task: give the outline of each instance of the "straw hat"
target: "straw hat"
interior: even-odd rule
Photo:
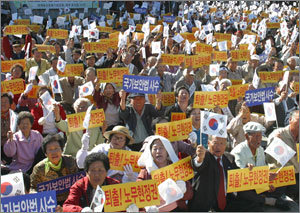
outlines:
[[[133,144],[134,143],[134,139],[130,136],[128,128],[127,128],[123,126],[116,126],[110,131],[105,132],[103,136],[107,139],[109,139],[110,135],[113,134],[121,134],[125,136],[130,140],[128,144],[127,145]]]

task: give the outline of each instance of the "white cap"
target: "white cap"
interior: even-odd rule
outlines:
[[[255,54],[253,55],[251,55],[251,60],[260,60],[260,59],[259,55]]]
[[[261,123],[253,122],[250,122],[246,123],[243,127],[244,132],[247,133],[260,132],[264,132],[266,131],[265,127],[260,124]]]

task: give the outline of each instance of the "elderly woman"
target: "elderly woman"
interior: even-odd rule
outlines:
[[[86,157],[88,155],[92,153],[97,153],[101,152],[106,154],[107,155],[108,155],[109,149],[116,149],[132,151],[126,146],[134,143],[134,139],[130,136],[128,128],[127,128],[123,126],[115,126],[112,131],[108,131],[104,133],[104,137],[108,140],[108,143],[100,144],[95,147],[90,151],[92,152],[88,152],[89,144],[89,138],[84,135],[82,139],[82,147],[77,153],[76,158],[77,164],[79,168],[83,168],[83,164]],[[118,180],[119,181],[124,183],[125,182],[131,182],[136,181],[137,177],[138,174],[132,171],[132,169],[131,165],[126,165],[128,166],[124,166],[124,173],[123,171],[111,170],[108,171],[108,176]]]
[[[112,178],[108,177],[108,171],[110,167],[108,156],[103,153],[92,153],[85,158],[84,165],[84,169],[86,172],[86,177],[83,178],[77,181],[70,189],[69,195],[67,199],[63,205],[63,212],[82,212],[87,210],[91,212],[90,206],[96,189],[98,185],[100,186],[116,184],[120,182]]]
[[[172,112],[181,112],[186,113],[187,108],[189,104],[190,93],[187,87],[183,86],[182,86],[177,89],[176,89],[175,93],[176,103],[173,105],[166,108],[165,115],[166,116],[170,119],[168,120],[171,121],[171,116]]]
[[[85,131],[81,130],[74,132],[69,132],[68,126],[68,122],[67,120],[63,120],[60,113],[60,108],[56,105],[55,104],[54,110],[56,127],[60,130],[66,133],[67,137],[66,146],[65,144],[64,152],[62,153],[66,154],[71,155],[75,157],[82,144],[81,139]],[[99,127],[95,127],[97,128],[92,128],[88,130],[88,132],[90,137],[89,141],[90,141],[88,150],[90,150],[95,146],[104,142],[104,139],[101,132]],[[86,98],[80,98],[75,101],[73,106],[76,113],[85,112],[86,112],[88,108],[91,104],[89,100]]]
[[[141,169],[137,181],[141,181],[151,179],[151,172],[169,165],[178,161],[179,160],[169,140],[161,136],[156,135],[154,136],[149,136],[150,138],[148,144],[145,149],[145,150],[141,156],[138,161],[138,165],[145,168]],[[190,200],[193,196],[193,192],[192,187],[188,180],[185,184],[186,193],[185,191],[183,198],[160,209],[162,211],[187,211],[186,200]],[[161,201],[160,206],[164,205],[164,201],[162,198]]]
[[[117,125],[120,123],[119,112],[119,108],[121,99],[118,92],[116,92],[116,85],[113,83],[102,83],[100,84],[96,84],[95,89],[95,91],[93,97],[98,109],[103,108],[104,111],[107,124],[108,127]]]
[[[34,161],[35,157],[39,150],[41,146],[43,138],[39,132],[35,130],[31,130],[34,120],[33,116],[28,112],[19,112],[17,124],[19,129],[20,130],[13,134],[11,131],[8,131],[7,136],[8,140],[4,145],[4,151],[7,156],[12,157],[13,161],[9,166],[10,171],[18,171],[20,168],[23,172],[27,172],[31,168]]]
[[[44,182],[59,178],[60,177],[72,174],[75,174],[78,170],[75,159],[71,156],[66,155],[62,155],[64,144],[63,138],[58,134],[48,134],[44,139],[42,145],[42,149],[47,157],[34,166],[33,171],[30,177],[31,183],[30,193],[37,193],[37,184]],[[57,195],[57,202],[61,206],[68,196],[69,192],[67,192]]]
[[[34,118],[33,129],[37,130],[44,136],[51,133],[52,134],[58,133],[58,129],[55,125],[55,119],[54,112],[47,109],[42,102],[40,98],[47,90],[52,97],[52,90],[47,87],[44,86],[39,89],[38,94],[39,103],[37,103],[35,107],[31,110],[31,114],[32,114]],[[66,115],[64,110],[62,106],[58,104],[57,106],[60,108],[60,116],[64,119],[66,119]]]

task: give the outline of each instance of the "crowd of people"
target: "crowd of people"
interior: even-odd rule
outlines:
[[[270,169],[282,167],[273,157],[263,151],[279,138],[295,152],[299,152],[296,146],[299,142],[299,72],[300,68],[299,49],[299,12],[297,2],[247,1],[228,1],[146,2],[113,2],[111,9],[106,11],[107,15],[97,14],[99,20],[86,15],[75,24],[71,15],[67,24],[59,24],[58,17],[52,20],[46,17],[37,33],[28,27],[28,34],[19,36],[6,33],[8,26],[15,24],[9,14],[2,23],[1,54],[2,62],[13,60],[26,59],[25,67],[17,63],[13,65],[8,73],[1,72],[1,82],[22,79],[25,90],[20,94],[13,94],[9,91],[1,93],[1,175],[23,171],[25,182],[26,193],[37,193],[37,184],[82,171],[86,171],[86,177],[79,180],[68,191],[57,196],[57,211],[72,212],[89,212],[95,189],[99,186],[140,181],[152,179],[151,172],[177,162],[187,156],[192,156],[191,164],[195,174],[193,179],[186,181],[177,181],[184,194],[182,198],[167,206],[162,198],[160,205],[145,209],[153,211],[263,211],[266,205],[277,207],[284,211],[290,208],[282,196],[287,195],[299,204],[299,160],[296,153],[285,165],[294,167],[296,178],[296,184],[277,188],[271,186],[269,191],[259,194],[252,190],[233,193],[227,193],[227,170],[268,165]],[[235,80],[241,80],[240,85],[248,84],[248,90],[275,87],[275,93],[272,101],[275,105],[277,121],[268,121],[265,116],[263,105],[248,106],[244,96],[228,101],[228,107],[222,108],[217,105],[211,109],[194,107],[194,100],[196,91],[227,91]],[[120,84],[112,82],[103,83],[97,76],[97,68],[119,68],[128,68],[130,75],[156,76],[160,77],[160,90],[155,96],[155,102],[151,104],[149,95],[145,93],[127,93]],[[172,113],[183,113],[192,120],[192,131],[186,140],[174,141],[156,134],[156,124],[171,122]],[[198,44],[205,44],[212,47],[210,65],[218,65],[217,76],[213,75],[209,64],[198,67],[181,62],[175,66],[164,63],[162,55],[202,55],[197,50]],[[105,116],[104,126],[75,131],[69,131],[67,115],[85,112],[92,106],[93,109],[103,109]],[[204,110],[227,116],[227,138],[201,133],[201,114]],[[124,166],[124,171],[110,169],[108,154],[110,149],[143,152],[137,163],[142,169],[138,172],[134,172],[131,165]],[[84,43],[92,42],[101,42],[111,39],[111,33],[99,31],[91,25],[103,27],[103,23],[114,31],[120,33],[117,47],[110,47],[104,52],[87,53]],[[60,59],[69,64],[83,64],[84,69],[80,76],[59,77],[58,69]],[[257,81],[261,72],[275,72],[277,71],[289,72],[288,79],[278,78],[276,83]],[[233,50],[239,50],[246,45],[250,55],[247,61],[236,61],[231,54]],[[47,33],[48,29],[69,29],[69,37],[65,39],[51,38]],[[163,104],[163,92],[171,92],[175,94],[175,102],[168,107]],[[79,92],[81,86],[89,82],[93,84],[93,94],[85,97]],[[62,92],[54,93],[50,78],[58,76]],[[41,97],[48,92],[55,101],[50,108],[44,104]],[[232,36],[224,47],[216,37],[218,33]],[[225,51],[227,55],[226,61],[214,60],[214,52]],[[41,51],[37,45],[50,45],[55,47],[55,52]],[[36,98],[27,97],[34,84],[39,86]],[[17,114],[17,130],[13,130],[11,121],[12,111]],[[146,8],[146,14],[135,16],[137,8]],[[97,30],[98,36],[85,35],[84,31]],[[30,73],[31,68],[37,66],[37,73],[32,80]],[[165,22],[164,16],[174,16],[173,23]],[[280,23],[279,28],[268,28],[268,23]],[[194,37],[190,42],[183,34],[193,33]],[[269,172],[269,181],[276,179],[276,173]],[[160,42],[158,53],[153,44]],[[81,33],[74,34],[74,29],[79,27]],[[137,31],[136,24],[142,24],[141,30]],[[82,25],[87,17],[88,25]],[[138,37],[136,32],[143,35]]]

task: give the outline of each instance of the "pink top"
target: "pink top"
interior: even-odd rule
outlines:
[[[35,130],[31,130],[29,140],[25,138],[20,129],[18,132],[14,133],[12,141],[7,140],[7,141],[4,145],[4,151],[7,156],[13,158],[13,160],[9,167],[11,171],[15,171],[20,169],[24,172],[28,171],[31,167],[34,160],[36,154],[41,146],[43,139],[42,135],[37,131]]]

